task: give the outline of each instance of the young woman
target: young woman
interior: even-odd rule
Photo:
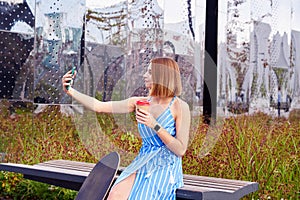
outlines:
[[[138,155],[126,169],[122,173],[113,185],[108,198],[109,200],[144,199],[154,200],[163,199],[176,199],[176,189],[183,186],[182,160],[181,158],[185,153],[188,145],[190,122],[190,112],[188,104],[179,98],[182,88],[178,64],[173,59],[166,57],[152,59],[145,74],[143,76],[146,86],[149,90],[149,97],[131,97],[121,101],[101,102],[94,98],[81,93],[77,91],[70,86],[70,81],[73,79],[71,71],[67,72],[62,79],[62,83],[64,91],[86,107],[96,112],[113,113],[123,113],[136,111],[136,119],[138,123],[138,129],[143,143]],[[136,102],[139,100],[146,100],[150,102],[149,110],[136,109]]]

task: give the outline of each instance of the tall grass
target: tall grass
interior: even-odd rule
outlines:
[[[200,149],[199,143],[195,142],[190,147],[184,160],[184,166],[185,173],[234,179],[251,181],[259,183],[259,190],[245,199],[296,199],[300,196],[299,175],[299,163],[300,121],[295,119],[274,118],[262,113],[257,113],[250,116],[242,116],[226,119],[218,142],[209,155],[200,159],[198,153],[195,149]]]
[[[247,199],[296,199],[300,196],[299,179],[299,170],[300,114],[295,111],[290,114],[290,119],[280,118],[274,118],[262,113],[257,113],[253,115],[243,115],[226,119],[218,141],[210,153],[204,157],[199,157],[201,146],[207,130],[207,126],[200,122],[194,138],[183,160],[184,173],[251,181],[259,183],[259,191],[244,198]],[[0,118],[0,134],[1,140],[0,151],[6,153],[5,161],[17,163],[32,164],[53,159],[65,159],[89,162],[96,162],[96,158],[88,151],[81,141],[70,117],[66,117],[61,114],[58,107],[50,106],[45,112],[33,117],[32,112],[20,113],[16,119],[10,119],[3,109]],[[73,199],[77,192],[24,179],[19,174],[0,172],[0,198],[31,199]],[[105,122],[105,127],[110,130],[104,130],[108,136],[113,138],[115,144],[129,151],[136,152],[140,145],[140,140],[130,133],[124,133],[116,127],[110,115],[98,115],[100,124]]]

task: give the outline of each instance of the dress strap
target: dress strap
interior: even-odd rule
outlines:
[[[168,106],[168,108],[170,108],[174,101],[176,97],[177,96],[174,96]]]

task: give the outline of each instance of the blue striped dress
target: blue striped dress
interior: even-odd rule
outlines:
[[[137,157],[132,162],[122,173],[116,181],[114,185],[115,185],[126,178],[133,173],[136,172],[136,176],[130,195],[128,199],[133,200],[149,199],[150,200],[169,200],[176,199],[176,189],[183,186],[182,159],[169,150],[156,133],[155,131],[143,124],[138,124],[138,128],[140,135],[142,138],[142,146]],[[156,120],[162,127],[174,137],[176,136],[175,121],[170,111],[170,107],[174,101],[175,97],[174,97],[167,108]]]

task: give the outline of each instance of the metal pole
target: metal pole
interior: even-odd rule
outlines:
[[[206,0],[206,13],[205,36],[205,46],[204,69],[204,80],[203,103],[203,108],[204,122],[209,124],[216,119],[217,97],[217,52],[218,46],[217,42],[218,30],[218,0]]]

